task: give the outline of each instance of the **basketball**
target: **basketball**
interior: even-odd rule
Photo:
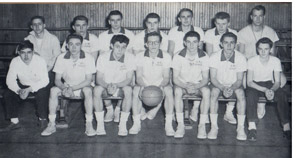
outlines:
[[[143,103],[148,106],[152,106],[150,107],[157,106],[160,102],[161,104],[161,102],[163,98],[163,93],[161,89],[159,87],[155,86],[148,86],[147,88],[146,86],[142,92],[141,98]]]

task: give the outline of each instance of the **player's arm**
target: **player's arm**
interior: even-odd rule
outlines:
[[[90,86],[90,85],[92,81],[92,73],[90,74],[86,74],[85,76],[85,80],[79,84],[77,85],[71,86],[72,90],[75,91],[79,89],[81,89],[85,87]]]
[[[180,71],[175,69],[173,69],[173,81],[175,84],[175,85],[185,89],[187,89],[188,85],[180,80],[179,79]]]
[[[275,81],[273,85],[270,89],[271,90],[275,92],[280,86],[281,82],[281,74],[280,73],[282,72],[278,71],[274,71],[274,79]]]
[[[136,80],[138,85],[142,87],[145,87],[146,85],[144,81],[142,76],[143,74],[143,68],[141,66],[137,66],[136,75]]]
[[[250,87],[262,92],[266,92],[264,91],[268,90],[268,88],[261,86],[255,83],[253,80],[254,71],[253,70],[249,70],[248,68],[247,77],[247,85]]]
[[[225,86],[220,83],[217,79],[217,69],[215,68],[210,67],[210,75],[211,81],[214,86],[218,88],[222,91],[224,91],[225,87]]]
[[[62,74],[58,73],[55,73],[55,81],[54,81],[56,86],[62,90],[66,88],[67,88],[67,86],[63,84],[62,79],[61,81],[62,77]]]
[[[109,84],[110,83],[106,83],[104,80],[104,73],[103,73],[99,71],[97,71],[96,76],[96,83],[102,87],[107,88]]]
[[[164,87],[168,85],[170,80],[170,68],[165,68],[163,71],[163,79],[159,86],[160,87]]]
[[[124,87],[130,85],[130,84],[132,81],[133,74],[133,70],[126,73],[126,79],[124,81],[117,83],[116,84],[117,87]]]
[[[205,70],[207,71],[202,71],[202,81],[201,79],[200,83],[199,83],[194,86],[198,89],[202,88],[202,87],[207,85],[209,81],[209,70]]]
[[[237,78],[236,82],[234,82],[230,88],[231,89],[234,91],[235,90],[241,87],[242,86],[243,80],[244,72],[237,72]]]

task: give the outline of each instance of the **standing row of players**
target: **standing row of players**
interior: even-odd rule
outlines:
[[[1,131],[19,128],[17,110],[18,100],[27,98],[30,92],[37,95],[38,112],[41,126],[46,124],[48,102],[43,99],[47,95],[47,91],[41,94],[37,93],[54,85],[44,76],[49,76],[44,71],[39,56],[33,54],[33,50],[45,59],[50,79],[53,75],[51,71],[55,72],[55,86],[51,89],[49,103],[49,125],[41,134],[45,136],[50,135],[56,131],[55,124],[56,110],[58,103],[58,96],[63,95],[67,97],[83,97],[86,111],[86,134],[89,136],[106,134],[104,127],[104,115],[102,97],[107,95],[124,96],[120,118],[119,129],[119,135],[128,135],[126,124],[132,106],[134,124],[128,133],[136,135],[141,129],[141,120],[148,118],[153,119],[161,105],[147,112],[142,107],[138,97],[145,86],[154,85],[161,87],[165,95],[165,102],[166,118],[165,125],[166,135],[181,138],[184,134],[182,94],[201,94],[203,98],[200,106],[201,111],[198,132],[198,139],[216,139],[218,134],[217,117],[218,104],[217,99],[221,91],[225,97],[231,97],[234,93],[237,98],[237,122],[232,113],[235,104],[228,105],[224,119],[231,123],[238,124],[237,133],[237,140],[246,140],[244,124],[247,99],[247,113],[249,124],[248,136],[250,140],[256,140],[257,104],[258,96],[265,95],[269,101],[276,98],[285,135],[290,135],[287,99],[280,87],[281,83],[281,65],[278,59],[269,55],[274,53],[274,44],[278,39],[275,31],[269,27],[263,24],[265,12],[264,6],[257,6],[251,10],[252,23],[240,31],[237,39],[236,32],[228,28],[230,21],[230,16],[224,12],[217,13],[215,17],[216,28],[207,31],[205,36],[202,29],[191,25],[193,13],[190,9],[182,9],[178,15],[179,26],[171,29],[169,33],[169,37],[158,29],[160,18],[157,14],[153,13],[148,14],[145,20],[147,28],[135,36],[121,26],[122,14],[118,11],[112,11],[109,16],[110,29],[99,35],[99,40],[93,35],[87,32],[88,28],[88,19],[82,15],[74,18],[72,27],[77,34],[72,34],[68,36],[61,50],[65,53],[60,55],[58,39],[45,29],[45,22],[43,17],[33,17],[31,21],[33,30],[26,39],[30,40],[20,45],[17,49],[19,56],[12,60],[7,78],[7,84],[10,90],[5,95],[5,103],[8,117],[12,123]],[[243,75],[247,68],[246,58],[249,58],[247,79],[249,94],[246,98],[242,87]],[[105,101],[107,108],[107,120],[114,116],[111,101]],[[176,132],[173,129],[172,124],[174,101],[178,126]],[[206,134],[205,123],[208,119],[208,110],[210,110],[211,130]],[[198,108],[197,104],[193,107],[192,118],[197,121],[198,115]],[[95,131],[92,125],[93,113],[94,108],[98,127]],[[173,68],[173,88],[170,83],[170,68]],[[136,84],[133,89],[131,83],[136,70]],[[91,83],[96,72],[96,85],[93,89]],[[202,51],[203,41],[201,37],[204,37],[207,52]],[[115,115],[118,119],[120,109],[118,106],[115,110]],[[211,83],[208,88],[209,76],[209,69]],[[237,42],[239,52],[235,50]],[[256,57],[256,48],[260,55]],[[94,64],[97,58],[97,70]],[[100,56],[97,56],[100,49]]]

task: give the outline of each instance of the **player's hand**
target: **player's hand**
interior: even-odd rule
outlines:
[[[20,92],[20,98],[24,100],[27,98],[31,90],[30,88],[25,88],[27,89],[22,89]]]
[[[233,90],[228,87],[225,87],[223,91],[223,95],[225,98],[229,98],[233,93]]]
[[[274,98],[274,91],[269,89],[265,91],[265,95],[268,101],[269,100],[273,100]]]
[[[107,91],[109,95],[113,95],[115,91],[114,92],[114,87],[112,83],[110,83],[107,88]]]

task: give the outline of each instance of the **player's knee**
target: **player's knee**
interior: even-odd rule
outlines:
[[[95,86],[93,90],[93,92],[94,96],[99,97],[101,97],[102,93],[104,90],[104,88],[100,86]]]
[[[175,97],[177,98],[178,97],[182,97],[183,94],[182,89],[182,88],[176,86],[175,89]]]
[[[215,99],[218,98],[219,95],[221,91],[217,88],[212,88],[211,92],[210,96],[211,94],[211,98]]]
[[[132,88],[128,86],[124,87],[122,89],[124,93],[125,98],[127,96],[132,96]]]
[[[173,94],[173,90],[171,86],[167,86],[163,88],[164,91],[166,95],[172,95]]]
[[[85,97],[92,97],[92,87],[86,87],[82,88],[82,91]]]
[[[61,92],[61,91],[58,87],[54,86],[56,87],[52,87],[50,90],[50,98],[56,97],[59,95],[57,94]]]
[[[245,94],[243,89],[242,88],[238,88],[240,89],[237,89],[234,91],[236,95],[237,99],[244,100],[245,98]]]
[[[208,96],[209,98],[210,94],[210,89],[207,87],[202,87],[201,90],[202,95],[204,96]]]

